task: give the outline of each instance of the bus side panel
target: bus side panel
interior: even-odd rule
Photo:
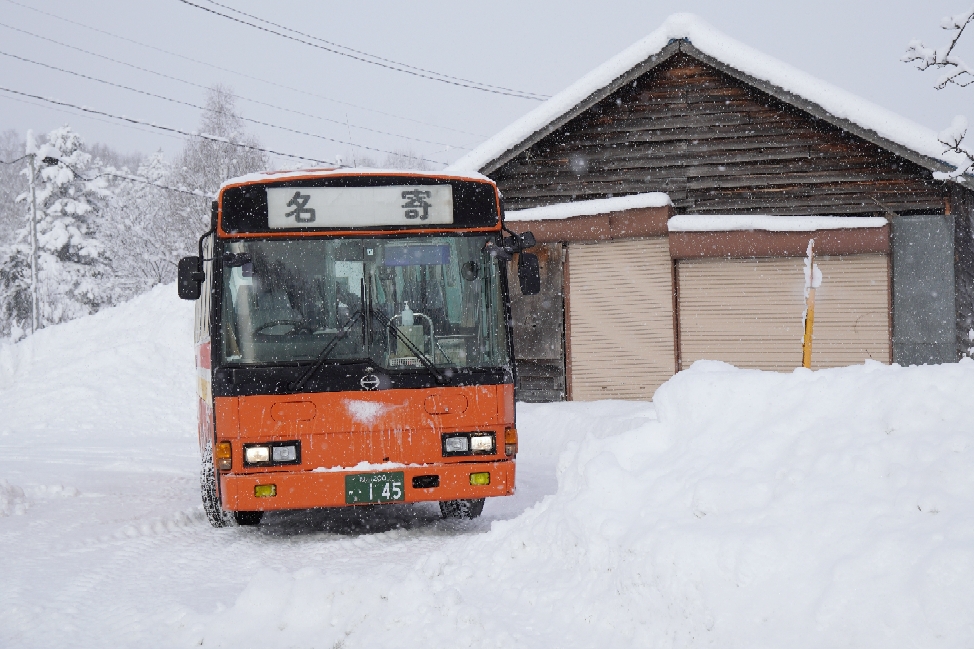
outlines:
[[[214,440],[213,417],[211,338],[210,332],[212,299],[214,238],[210,236],[203,241],[204,273],[205,277],[200,294],[194,305],[194,340],[196,344],[196,361],[198,404],[198,441],[201,452]]]
[[[211,388],[211,363],[210,354],[211,348],[209,340],[196,345],[196,362],[198,405],[198,440],[201,451],[214,439],[213,420],[213,402]]]
[[[506,426],[515,426],[516,419],[514,393],[516,387],[512,384],[502,384],[496,386],[497,401],[498,407],[498,418],[499,422]]]

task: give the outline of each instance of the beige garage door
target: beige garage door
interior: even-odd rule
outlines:
[[[680,261],[677,265],[679,301],[680,358],[683,369],[699,359],[723,360],[740,367],[774,370],[790,370],[801,365],[801,353],[804,273],[802,258],[777,258],[752,260],[705,259]],[[834,258],[824,257],[817,260],[824,277],[816,296],[812,368],[832,367],[860,363],[867,359],[890,362],[888,259],[887,255],[857,255]]]
[[[673,324],[672,264],[666,239],[640,239],[569,245],[568,265],[569,323],[571,392],[573,400],[618,399],[651,399],[656,388],[673,375],[675,367]]]

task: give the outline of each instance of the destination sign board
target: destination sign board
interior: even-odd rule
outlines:
[[[454,223],[453,188],[451,184],[431,185],[396,185],[361,187],[267,187],[267,225],[269,229],[322,228],[360,228],[374,226],[412,226],[445,225]]]

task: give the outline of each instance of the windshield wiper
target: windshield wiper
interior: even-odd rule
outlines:
[[[329,355],[338,343],[338,342],[346,337],[351,327],[352,323],[361,318],[363,312],[357,311],[348,320],[319,354],[314,363],[298,380],[289,386],[289,391],[297,391],[317,372],[328,359]]]

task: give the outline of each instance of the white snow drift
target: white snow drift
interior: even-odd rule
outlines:
[[[974,642],[974,439],[971,422],[974,361],[935,367],[888,367],[875,363],[840,369],[778,373],[741,370],[716,362],[699,362],[658,389],[654,404],[613,402],[519,405],[519,495],[490,502],[479,522],[442,521],[428,505],[270,516],[258,529],[212,530],[198,516],[189,310],[166,286],[128,305],[61,326],[0,352],[0,488],[5,516],[0,517],[0,548],[6,563],[0,582],[0,646],[267,647],[479,646],[968,647]]]

